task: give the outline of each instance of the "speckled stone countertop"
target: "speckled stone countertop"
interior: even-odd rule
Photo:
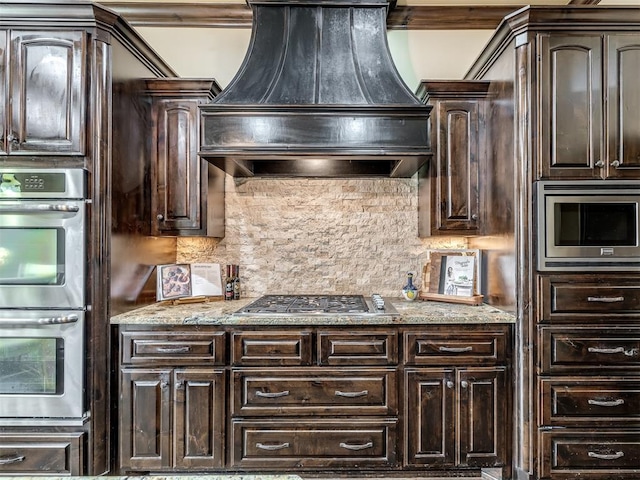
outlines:
[[[366,316],[350,314],[277,316],[262,315],[234,315],[232,314],[256,298],[249,298],[235,301],[222,301],[173,305],[167,302],[157,303],[111,317],[111,324],[148,324],[171,325],[203,324],[218,325],[355,325],[381,325],[469,323],[515,323],[515,315],[485,304],[478,306],[472,306],[450,303],[417,300],[413,302],[407,302],[400,299],[392,299],[391,303],[399,310],[397,315]]]

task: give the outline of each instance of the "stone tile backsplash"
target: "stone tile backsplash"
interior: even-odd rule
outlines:
[[[257,296],[268,293],[381,294],[387,296],[399,296],[408,271],[415,272],[416,285],[420,285],[421,270],[429,248],[463,248],[467,245],[463,238],[442,238],[418,239],[417,234],[417,178],[393,178],[322,179],[308,178],[261,178],[237,179],[226,175],[226,233],[224,239],[196,238],[178,238],[176,260],[181,263],[210,262],[239,264],[244,296]]]

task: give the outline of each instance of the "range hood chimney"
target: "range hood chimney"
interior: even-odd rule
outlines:
[[[424,104],[409,90],[397,72],[388,47],[386,32],[386,19],[389,3],[385,0],[248,0],[253,12],[252,33],[249,48],[242,65],[230,84],[209,104],[201,105],[201,157],[235,176],[301,176],[308,177],[381,176],[408,177],[414,174],[426,160],[430,152],[429,145],[428,118],[431,107]]]

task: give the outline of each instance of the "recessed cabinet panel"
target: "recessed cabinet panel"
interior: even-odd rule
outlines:
[[[396,332],[385,331],[380,333],[363,331],[352,332],[322,331],[318,333],[318,357],[320,365],[347,365],[351,364],[358,365],[391,365],[398,363],[398,340]]]
[[[272,365],[287,365],[291,366],[312,365],[312,334],[308,331],[299,331],[297,332],[233,332],[231,339],[231,356],[233,365],[257,366]]]
[[[85,452],[84,444],[85,440],[85,433],[79,432],[77,433],[0,433],[0,440],[0,475],[29,476],[54,475],[60,477],[83,475],[83,464]]]

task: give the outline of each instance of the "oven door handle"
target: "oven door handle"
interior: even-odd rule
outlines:
[[[50,317],[28,318],[0,318],[0,326],[38,326],[55,325],[76,323],[79,319],[78,315],[75,314],[65,315],[66,316]]]
[[[53,212],[67,212],[76,213],[81,209],[77,205],[59,204],[36,204],[32,205],[18,204],[11,204],[9,205],[0,205],[0,212],[5,213],[24,213],[28,214],[30,213]]]

